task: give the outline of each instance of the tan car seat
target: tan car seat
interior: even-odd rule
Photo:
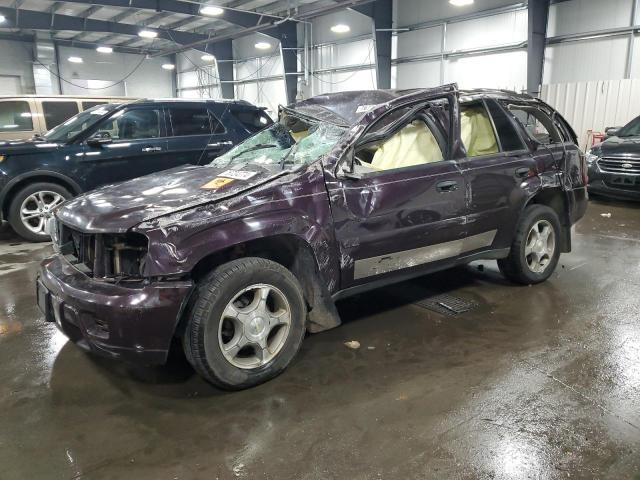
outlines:
[[[480,107],[465,108],[461,113],[461,139],[466,148],[468,157],[472,157],[490,154],[498,152],[498,146],[491,122],[484,108]]]
[[[423,121],[417,120],[403,128],[380,146],[375,153],[371,163],[371,167],[377,170],[388,170],[441,161],[443,160],[442,152],[433,134],[426,124]]]

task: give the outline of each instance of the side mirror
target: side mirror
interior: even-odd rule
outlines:
[[[112,138],[108,132],[97,132],[86,141],[87,145],[94,147],[100,147],[107,144],[112,143]]]

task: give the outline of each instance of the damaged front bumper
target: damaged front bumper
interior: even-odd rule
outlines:
[[[60,254],[42,261],[36,284],[38,305],[45,315],[47,321],[55,322],[60,330],[70,339],[82,348],[104,356],[149,365],[164,364],[184,305],[192,288],[192,281],[170,281],[128,286],[116,285],[93,279],[76,269]]]

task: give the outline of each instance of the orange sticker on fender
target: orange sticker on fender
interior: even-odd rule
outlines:
[[[234,182],[235,180],[231,178],[219,177],[217,177],[212,180],[201,187],[203,189],[218,189],[227,185],[230,183]]]

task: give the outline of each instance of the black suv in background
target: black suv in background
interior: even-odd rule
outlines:
[[[587,152],[586,156],[589,168],[588,172],[589,180],[588,188],[590,193],[604,195],[615,198],[640,200],[640,117],[637,117],[623,127],[607,129],[608,138],[603,142],[595,146]]]
[[[44,227],[52,209],[68,198],[102,185],[127,180],[185,164],[202,165],[208,163],[254,133],[271,124],[271,120],[264,110],[243,101],[173,100],[138,100],[133,102],[100,105],[80,113],[49,131],[43,136],[28,141],[0,142],[0,219],[6,219],[20,236],[31,241],[45,241],[49,239]]]

